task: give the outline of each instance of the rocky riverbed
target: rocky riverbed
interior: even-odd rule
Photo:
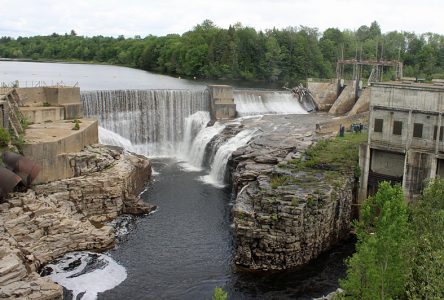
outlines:
[[[77,177],[36,186],[24,193],[15,193],[0,206],[0,298],[37,299],[63,299],[63,288],[37,273],[42,266],[69,251],[86,250],[101,251],[111,248],[115,241],[114,229],[103,224],[123,213],[142,214],[151,212],[154,207],[142,202],[138,196],[151,176],[151,162],[142,156],[123,152],[122,148],[99,145],[91,145],[81,152],[69,154],[71,167],[76,171]]]
[[[259,119],[249,119],[242,122],[243,127],[259,127],[261,131],[248,145],[234,152],[229,163],[233,188],[236,198],[233,210],[236,251],[234,260],[237,265],[252,270],[282,270],[304,265],[348,236],[350,228],[353,189],[355,182],[355,164],[339,170],[327,165],[329,164],[302,168],[297,165],[305,160],[304,154],[307,149],[318,141],[330,137],[337,133],[319,135],[315,131],[316,125],[325,121],[334,122],[330,116],[314,115],[265,116]]]

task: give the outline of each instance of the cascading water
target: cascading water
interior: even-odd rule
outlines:
[[[236,104],[236,110],[240,116],[248,116],[266,114],[305,114],[307,113],[301,105],[296,97],[294,97],[292,93],[279,91],[267,91],[245,90],[234,90],[234,100]]]
[[[202,180],[207,183],[220,187],[224,187],[225,176],[227,163],[230,156],[234,151],[248,143],[252,139],[256,132],[256,130],[252,129],[247,129],[238,133],[238,134],[231,138],[218,149],[215,155],[213,162],[211,166],[210,174],[202,177]]]
[[[186,159],[190,153],[192,145],[194,139],[203,128],[205,128],[210,121],[211,120],[209,112],[199,111],[185,118],[185,131],[179,154],[181,157]]]
[[[123,90],[121,91],[95,91],[82,93],[82,101],[86,117],[98,117],[102,127],[115,133],[129,140],[137,152],[150,156],[174,156],[181,145],[184,136],[185,118],[197,111],[209,111],[209,93],[205,90],[196,91],[186,90]]]

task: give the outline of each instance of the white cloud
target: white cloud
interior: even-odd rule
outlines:
[[[218,26],[226,27],[237,22],[260,29],[277,28],[303,25],[318,28],[322,31],[329,27],[354,30],[363,25],[368,25],[376,19],[384,31],[400,30],[407,31],[444,33],[444,20],[441,16],[444,6],[440,0],[427,0],[423,1],[405,0],[384,1],[380,0],[367,1],[337,0],[320,0],[316,1],[304,0],[236,0],[214,1],[192,0],[186,1],[174,0],[146,1],[140,0],[81,0],[77,1],[55,0],[26,1],[22,0],[0,0],[0,36],[8,35],[13,36],[45,35],[54,32],[60,33],[69,32],[72,28],[82,35],[120,35],[131,36],[138,35],[145,36],[149,34],[160,35],[171,33],[183,33],[205,19],[213,20]]]

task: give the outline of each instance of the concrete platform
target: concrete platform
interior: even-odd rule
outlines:
[[[24,156],[30,158],[41,166],[42,170],[34,183],[45,183],[51,181],[69,178],[74,176],[74,171],[70,166],[66,154],[80,151],[87,145],[98,143],[98,120],[82,119],[79,130],[72,130],[74,123],[71,121],[60,121],[56,122],[31,125],[26,131],[24,138],[25,142],[22,147]]]

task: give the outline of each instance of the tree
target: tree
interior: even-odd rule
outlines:
[[[406,280],[409,269],[407,252],[411,232],[408,220],[409,214],[400,185],[391,186],[389,182],[382,182],[376,195],[367,199],[363,205],[361,212],[361,221],[356,224],[357,238],[356,252],[347,262],[348,268],[346,278],[341,282],[341,286],[347,293],[346,297],[350,297],[354,299],[394,299],[403,297]]]
[[[411,266],[406,286],[407,294],[410,299],[444,299],[444,265],[444,196],[444,180],[438,179],[430,182],[421,198],[413,209],[413,228],[414,236],[410,254],[411,260],[410,264]]]

